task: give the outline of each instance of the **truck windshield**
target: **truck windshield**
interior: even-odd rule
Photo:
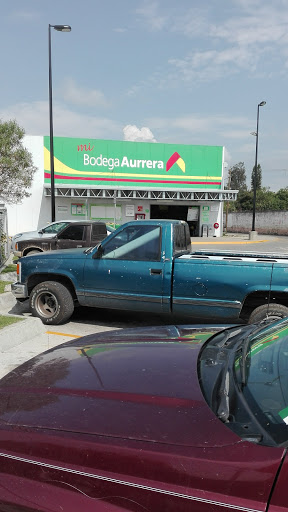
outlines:
[[[52,223],[52,224],[45,227],[40,230],[41,233],[57,233],[66,227],[69,223],[70,222],[61,221],[63,222]]]

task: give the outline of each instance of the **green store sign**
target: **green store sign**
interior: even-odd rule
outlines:
[[[54,169],[55,185],[62,186],[105,188],[148,189],[221,189],[223,161],[223,147],[217,146],[176,145],[172,144],[146,143],[107,140],[54,137]],[[50,139],[47,135],[44,139],[44,183],[50,185]]]

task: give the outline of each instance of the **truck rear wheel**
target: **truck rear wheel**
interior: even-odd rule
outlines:
[[[277,321],[283,318],[288,317],[288,308],[280,304],[268,304],[257,307],[251,314],[248,321],[248,324],[251,324],[259,322],[268,318],[272,321],[273,320]]]
[[[31,293],[30,300],[30,306],[32,314],[40,318],[44,324],[58,325],[67,321],[71,316],[74,310],[74,304],[72,296],[68,289],[60,283],[51,281],[46,281],[35,286]]]

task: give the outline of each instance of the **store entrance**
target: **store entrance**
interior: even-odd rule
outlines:
[[[193,216],[193,220],[187,220],[188,216],[188,209],[192,210],[188,205],[150,205],[150,219],[172,219],[183,220],[187,222],[189,226],[190,230],[190,236],[199,236],[199,207],[192,208],[193,210],[197,210]]]

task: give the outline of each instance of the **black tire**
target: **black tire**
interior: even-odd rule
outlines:
[[[32,291],[30,297],[30,308],[33,315],[39,317],[44,324],[57,325],[64,323],[70,318],[74,310],[74,304],[72,296],[69,290],[65,286],[60,283],[51,281],[47,281],[36,285]]]
[[[248,324],[256,323],[266,319],[273,320],[277,321],[283,318],[288,317],[288,308],[280,304],[273,303],[269,305],[267,304],[257,307],[251,314],[248,320]]]
[[[25,253],[25,256],[36,254],[39,254],[43,252],[43,251],[35,249],[36,250],[27,251],[29,252]]]

